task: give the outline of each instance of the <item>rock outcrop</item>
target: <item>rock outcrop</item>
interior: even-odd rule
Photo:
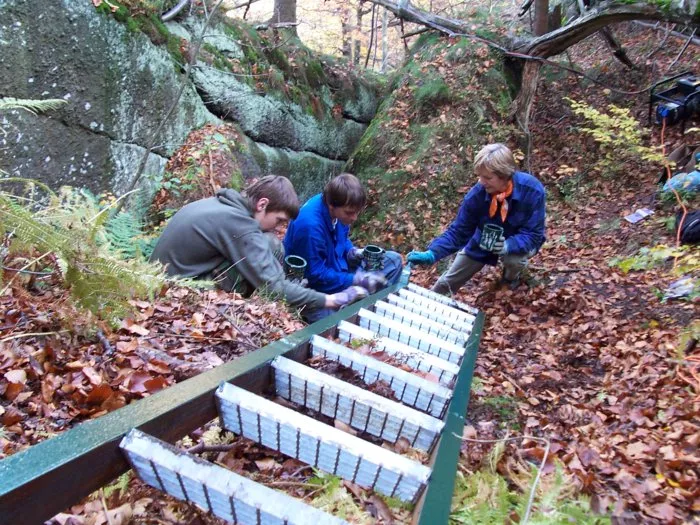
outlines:
[[[294,86],[294,67],[274,69],[264,47],[253,53],[244,46],[257,45],[264,41],[240,43],[230,25],[220,20],[207,29],[206,43],[177,106],[166,121],[162,121],[184,81],[183,61],[193,41],[201,32],[204,20],[193,17],[163,26],[154,16],[139,23],[127,13],[120,21],[86,1],[58,0],[51,2],[32,2],[28,0],[0,0],[0,96],[24,99],[61,98],[68,103],[61,109],[37,116],[20,110],[0,114],[0,168],[13,176],[36,178],[54,187],[65,184],[121,194],[129,185],[150,141],[156,136],[156,144],[149,156],[145,175],[161,176],[168,159],[184,141],[189,133],[207,123],[235,122],[249,139],[246,151],[250,156],[247,177],[273,172],[291,176],[303,197],[317,191],[323,180],[342,169],[377,109],[376,89],[352,78],[339,103],[338,90],[322,82],[331,76],[318,61],[312,64],[320,74],[305,86]],[[243,62],[259,71],[278,72],[282,86],[277,90],[232,72],[232,66]],[[298,94],[305,88],[313,93],[292,99],[289,86]],[[286,63],[277,50],[273,56]]]

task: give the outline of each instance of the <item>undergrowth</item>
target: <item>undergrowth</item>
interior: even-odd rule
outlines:
[[[13,268],[12,272],[6,271],[7,278],[0,272],[3,284],[2,293],[21,282],[18,278],[26,273],[43,273],[57,275],[71,295],[77,306],[116,327],[134,309],[129,302],[133,299],[153,299],[165,285],[166,279],[160,264],[150,263],[142,256],[134,256],[146,246],[139,247],[138,224],[127,213],[110,220],[110,206],[100,206],[96,198],[87,192],[64,187],[58,194],[49,191],[39,199],[35,183],[29,180],[32,190],[24,197],[0,192],[0,237],[4,239],[3,267]]]
[[[450,518],[450,525],[465,524],[495,525],[521,523],[527,518],[527,524],[567,525],[572,523],[581,524],[600,525],[610,523],[610,518],[593,513],[588,499],[577,495],[578,487],[564,474],[563,467],[557,463],[554,471],[540,476],[531,505],[530,496],[536,479],[539,466],[503,457],[505,447],[503,442],[498,442],[488,456],[482,469],[476,472],[460,470],[457,474]]]

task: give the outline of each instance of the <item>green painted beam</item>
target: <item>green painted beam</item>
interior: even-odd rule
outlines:
[[[221,382],[231,382],[239,386],[253,390],[270,383],[271,375],[269,362],[276,357],[292,351],[315,335],[322,333],[343,320],[355,315],[360,308],[367,307],[406,284],[409,274],[406,270],[400,282],[267,346],[94,420],[84,422],[65,432],[0,461],[0,524],[35,525],[45,521],[111,481],[129,468],[118,447],[121,438],[134,427],[161,439],[173,442],[217,416],[213,393]]]
[[[413,521],[419,525],[448,525],[459,455],[461,446],[461,441],[469,400],[472,381],[479,344],[484,322],[484,315],[481,311],[476,317],[472,332],[466,346],[465,356],[454,387],[454,393],[448,409],[442,436],[436,450],[432,467],[433,472],[425,494],[418,507],[419,517]]]

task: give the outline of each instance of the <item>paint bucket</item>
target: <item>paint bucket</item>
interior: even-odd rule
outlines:
[[[307,261],[302,257],[294,255],[285,256],[284,263],[284,268],[287,279],[291,281],[300,281],[304,278],[304,274],[307,266]]]
[[[494,224],[487,224],[483,227],[479,244],[479,247],[483,250],[490,252],[493,250],[495,244],[503,234],[504,230],[502,227]]]
[[[383,248],[375,245],[368,245],[364,247],[363,255],[365,264],[365,271],[378,271],[382,269],[384,265],[384,260],[385,252]]]

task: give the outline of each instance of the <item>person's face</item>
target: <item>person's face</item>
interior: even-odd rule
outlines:
[[[362,210],[359,208],[348,206],[349,205],[337,207],[329,205],[329,211],[332,219],[336,219],[340,221],[343,225],[348,226],[355,222],[358,218]]]
[[[508,185],[508,179],[504,179],[489,170],[481,169],[476,173],[479,179],[479,181],[484,187],[488,194],[496,194],[504,192]]]
[[[259,223],[261,230],[265,232],[277,231],[289,222],[289,217],[287,213],[283,211],[267,211],[268,199],[262,198],[257,202],[254,216],[255,220]]]

